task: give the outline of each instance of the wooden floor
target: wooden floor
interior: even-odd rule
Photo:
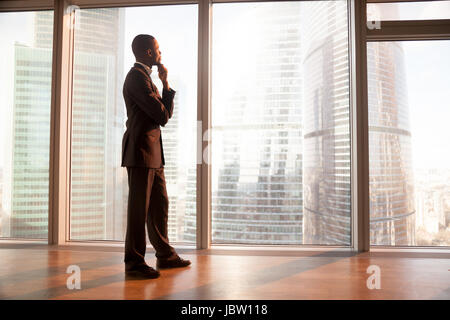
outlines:
[[[236,250],[178,250],[182,257],[191,259],[193,265],[184,269],[161,270],[161,278],[149,280],[127,279],[124,273],[122,248],[110,249],[89,249],[40,245],[10,245],[0,244],[0,299],[194,299],[198,300],[235,299],[282,299],[286,300],[299,299],[450,299],[450,256],[447,252],[431,253],[375,252],[360,254],[333,251],[321,252],[267,252]],[[69,276],[66,272],[68,265],[78,265],[81,270],[81,289],[69,290],[65,284]],[[366,271],[370,265],[378,265],[381,271],[381,290],[368,290],[366,283],[370,275]],[[155,266],[156,261],[152,252],[148,252],[146,257],[148,265]]]

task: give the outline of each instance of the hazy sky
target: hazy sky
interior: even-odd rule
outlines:
[[[409,41],[403,43],[405,55],[408,97],[411,119],[411,125],[413,160],[413,166],[421,168],[449,168],[450,160],[450,47],[450,41]]]
[[[398,3],[368,4],[368,11],[367,15],[370,20],[406,20],[449,19],[450,11],[450,1],[419,1],[421,2],[409,3]]]
[[[197,67],[197,29],[198,11],[196,5],[139,7],[125,9],[125,54],[124,73],[128,72],[135,60],[131,50],[131,44],[134,37],[138,34],[149,34],[154,36],[158,41],[162,55],[162,62],[169,70],[169,80],[171,75],[191,81],[196,79]],[[153,75],[157,75],[157,70],[155,66]],[[159,80],[156,80],[157,85],[160,85]],[[191,77],[187,77],[190,73]]]
[[[0,79],[0,168],[5,164],[5,157],[11,155],[10,149],[11,149],[12,116],[14,93],[14,44],[16,41],[32,47],[34,39],[34,12],[23,12],[21,13],[0,13]]]

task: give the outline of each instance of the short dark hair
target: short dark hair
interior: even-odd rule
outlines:
[[[143,55],[144,54],[146,50],[151,49],[151,45],[153,40],[156,39],[152,36],[147,34],[139,34],[133,39],[132,44],[132,51],[136,58]]]

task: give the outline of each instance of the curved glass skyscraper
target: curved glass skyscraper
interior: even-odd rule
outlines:
[[[304,7],[302,18],[304,29],[304,37],[302,43],[305,47],[304,54],[304,105],[303,109],[304,119],[303,123],[304,163],[303,189],[304,199],[303,244],[350,245],[351,219],[350,151],[349,104],[349,71],[347,7],[345,1],[318,1]]]
[[[370,165],[370,227],[371,245],[414,245],[415,225],[415,216],[414,195],[409,111],[407,94],[404,55],[401,43],[397,42],[376,42],[368,44],[367,52],[368,58],[369,145]]]

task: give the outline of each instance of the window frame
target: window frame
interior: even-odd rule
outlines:
[[[208,150],[207,157],[211,159],[210,149],[204,135],[211,127],[211,49],[212,3],[254,2],[267,2],[268,0],[144,0],[137,1],[113,0],[43,0],[31,1],[9,0],[0,2],[0,12],[47,10],[54,10],[50,143],[49,215],[48,245],[110,245],[122,242],[112,241],[81,241],[69,240],[70,185],[71,125],[71,115],[73,44],[73,30],[69,29],[70,21],[75,16],[70,11],[71,5],[82,9],[91,8],[124,7],[163,5],[198,4],[198,65],[197,96],[197,120],[202,122],[202,128],[197,129],[197,142],[202,145],[201,151]],[[351,245],[347,247],[306,245],[290,246],[271,246],[259,245],[256,249],[279,250],[337,250],[361,252],[370,251],[369,172],[367,78],[367,43],[373,41],[420,40],[450,39],[450,20],[383,21],[381,30],[371,30],[367,28],[366,13],[366,3],[401,2],[417,2],[422,0],[347,0],[348,10],[350,75],[350,123],[351,147]],[[217,245],[211,246],[211,161],[203,162],[197,165],[197,230],[196,249],[227,248],[251,248],[255,246]],[[386,247],[390,250],[411,249],[437,249],[450,251],[450,247]],[[1,239],[0,243],[13,241]]]
[[[450,40],[450,19],[443,19],[439,20],[411,20],[381,21],[380,23],[381,29],[372,29],[366,28],[366,36],[364,41],[365,51],[369,42],[384,42],[407,41],[415,41]],[[450,251],[450,246],[397,246],[375,245],[370,245],[370,238],[369,240],[369,249],[392,250],[439,250]],[[366,3],[384,3],[401,2],[405,3],[410,2],[423,2],[423,0],[393,0],[389,1],[383,0],[367,0]],[[367,68],[367,56],[364,60],[364,68]],[[367,96],[367,79],[364,87],[366,87],[365,94]],[[370,224],[367,232],[370,234]],[[370,200],[367,198],[368,204]],[[369,221],[370,219],[370,211],[369,213]],[[433,1],[440,1],[438,0],[430,0]]]

